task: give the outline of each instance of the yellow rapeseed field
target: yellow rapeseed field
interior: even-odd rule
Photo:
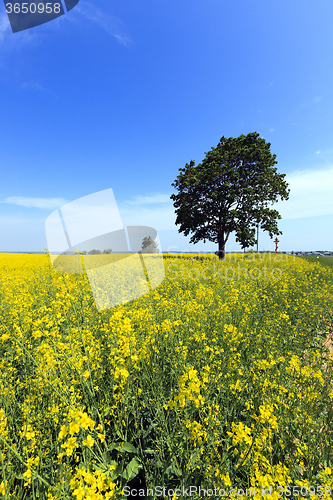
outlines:
[[[333,498],[333,365],[324,341],[333,317],[333,272],[317,263],[311,264],[300,259],[278,254],[230,254],[223,263],[214,256],[164,256],[165,279],[157,288],[137,299],[111,309],[97,311],[87,274],[58,273],[51,265],[49,255],[0,254],[0,499],[54,499],[94,500],[126,498],[132,495],[159,498],[160,487],[169,498],[186,497],[189,489],[193,500],[207,496],[233,498],[232,489],[240,496],[253,499],[304,498]]]

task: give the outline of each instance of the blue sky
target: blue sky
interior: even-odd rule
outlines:
[[[333,5],[330,1],[290,0],[121,0],[82,1],[66,15],[36,28],[12,34],[4,5],[0,5],[0,78],[1,102],[0,125],[0,251],[42,251],[46,247],[45,220],[52,212],[66,203],[105,189],[112,188],[124,225],[147,225],[157,229],[163,251],[216,251],[218,245],[210,242],[189,244],[190,237],[178,232],[171,194],[177,191],[171,186],[182,167],[193,158],[198,165],[212,146],[216,147],[222,136],[234,137],[256,131],[271,144],[271,152],[277,155],[277,172],[285,173],[290,189],[290,199],[273,206],[282,214],[279,250],[333,250],[333,71],[332,58],[333,36]],[[275,246],[268,234],[259,232],[259,249],[273,251]],[[241,250],[231,234],[226,247],[227,251]]]

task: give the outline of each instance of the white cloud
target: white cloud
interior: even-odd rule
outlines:
[[[23,216],[11,214],[7,214],[9,215],[0,215],[0,227],[4,226],[8,226],[10,227],[14,225],[20,225],[22,229],[28,227],[27,224],[37,224],[41,221],[38,219],[33,219],[27,218]]]
[[[313,104],[317,104],[321,102],[323,99],[323,97],[321,96],[315,96],[311,99],[309,99],[301,103],[298,108],[293,114],[292,116],[298,113],[300,109],[302,109],[306,107],[308,107],[308,108],[313,106]]]
[[[5,11],[1,13],[0,14],[0,38],[3,39],[4,37],[4,35],[11,34],[12,34],[12,30],[10,25],[7,13]]]
[[[131,41],[129,37],[124,33],[124,29],[120,20],[103,12],[98,9],[92,4],[88,2],[82,1],[75,7],[75,10],[85,17],[85,18],[94,23],[99,27],[103,29],[108,33],[114,37],[115,37],[118,42],[124,46],[128,46]]]
[[[320,154],[321,152],[319,149],[317,152],[316,150],[316,154]]]
[[[21,32],[13,33],[6,12],[2,12],[4,13],[0,13],[0,42],[6,42],[3,46],[3,48],[1,52],[1,56],[3,56],[5,51],[7,53],[11,51],[11,49],[15,48],[19,50],[24,50],[29,42],[36,39],[37,34],[30,29],[24,30]]]
[[[268,131],[273,132],[274,130],[274,128],[272,128]]]
[[[44,91],[47,89],[44,89],[41,85],[36,82],[30,82],[32,83],[24,82],[26,83],[22,83],[21,86],[23,89],[27,89],[38,90]]]
[[[42,85],[37,82],[25,82],[21,84],[21,88],[24,89],[35,91],[40,91],[49,93],[54,96],[57,97],[53,92],[49,90],[44,88]]]
[[[167,203],[171,201],[170,199],[170,195],[162,194],[155,194],[157,195],[145,196],[136,196],[134,200],[128,200],[123,203],[126,203],[132,205],[143,205],[157,203]]]
[[[155,194],[151,195],[143,196],[140,195],[136,196],[131,200],[126,200],[123,202],[117,202],[122,221],[124,225],[144,225],[152,227],[158,231],[167,230],[173,230],[177,228],[175,225],[176,216],[173,205],[173,202],[170,198],[170,194]],[[162,207],[158,205],[163,205]]]
[[[118,204],[121,217],[123,224],[126,225],[148,226],[152,227],[158,231],[167,230],[174,230],[178,228],[175,224],[176,216],[173,206],[162,208],[147,209],[142,207],[140,208],[127,209]]]
[[[332,200],[333,184],[333,166],[327,169],[320,169],[297,171],[286,175],[285,179],[288,184],[290,189],[289,200],[285,201],[280,201],[271,207],[279,211],[283,219],[294,219],[306,217],[322,216],[333,215],[333,204]]]
[[[289,200],[280,201],[273,205],[268,205],[269,208],[278,210],[283,219],[288,220],[308,217],[325,216],[333,215],[333,204],[332,200],[333,186],[333,166],[325,169],[321,168],[316,169],[292,172],[286,175],[285,180],[288,184],[290,191]],[[157,194],[159,195],[141,196],[137,196],[132,200],[128,200],[118,204],[121,217],[124,225],[145,225],[153,227],[158,231],[180,229],[175,225],[176,217],[175,209],[169,194]]]
[[[26,197],[14,196],[12,197],[8,197],[1,203],[5,203],[17,205],[29,208],[51,209],[49,210],[55,209],[63,205],[69,201],[62,198],[47,198],[49,199],[41,198],[34,198]]]
[[[4,35],[5,32],[6,34],[9,28],[9,21],[7,16],[6,13],[2,13],[1,15],[0,13],[0,38],[3,39]]]

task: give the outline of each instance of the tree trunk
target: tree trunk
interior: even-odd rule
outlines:
[[[215,253],[219,258],[219,260],[225,260],[225,242],[223,241],[219,241],[219,250],[216,252]]]
[[[224,230],[225,228],[223,224],[221,228],[221,225],[218,230],[218,240],[219,250],[216,252],[215,253],[219,258],[219,260],[225,260],[225,246],[226,240],[227,240],[230,233],[228,235],[225,241],[224,236],[225,232]]]
[[[257,226],[257,254],[259,252],[258,247],[259,249],[258,245],[259,239],[259,233],[258,235],[259,231],[259,223]]]

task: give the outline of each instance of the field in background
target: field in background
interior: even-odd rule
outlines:
[[[317,261],[318,261],[320,265],[325,266],[333,270],[333,258],[331,257],[321,257],[321,256],[318,258],[314,256],[304,256],[303,259],[310,263],[314,263]]]
[[[251,498],[262,499],[261,487],[273,488],[266,498],[289,498],[278,489],[298,485],[303,498],[319,498],[322,486],[327,498],[332,498],[333,396],[333,363],[325,344],[333,318],[333,270],[322,265],[323,257],[312,262],[280,254],[232,254],[223,263],[213,255],[164,256],[166,277],[162,284],[150,293],[123,305],[97,312],[87,275],[60,274],[52,268],[48,256],[0,254],[0,497],[17,500],[34,498],[92,500],[127,497],[128,488],[198,488],[224,490],[257,488]],[[203,496],[192,494],[194,500]]]

